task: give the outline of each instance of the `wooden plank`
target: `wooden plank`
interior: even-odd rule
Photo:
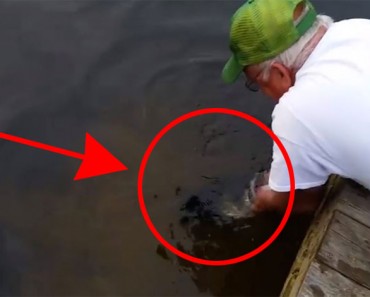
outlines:
[[[335,211],[336,199],[331,199],[342,189],[343,181],[339,176],[332,176],[328,183],[325,198],[316,213],[313,221],[301,245],[301,247],[297,255],[296,259],[291,268],[290,273],[285,283],[280,295],[282,297],[288,297],[297,296],[299,290],[305,278],[307,272],[312,262],[316,255],[331,219],[334,212]]]
[[[346,184],[346,185],[339,195],[338,198],[338,202],[337,209],[365,225],[370,226],[370,196],[369,192],[359,186],[355,187],[350,185],[351,184]]]
[[[369,242],[370,238],[370,228],[360,223],[341,213],[336,212],[330,225],[317,256],[317,259],[321,262],[336,270],[347,277],[370,289],[370,246]]]
[[[342,185],[333,192],[329,193],[324,205],[318,211],[313,222],[308,231],[280,295],[282,297],[297,297],[299,292],[306,294],[301,296],[370,296],[370,192],[347,180],[342,180]],[[339,288],[332,288],[326,293],[319,286],[307,287],[308,278],[321,277],[320,271],[310,263],[319,264],[319,260],[323,261],[320,266],[329,268],[330,274],[325,281],[330,285],[340,282],[351,287],[350,291],[344,291]],[[356,288],[352,288],[354,284]]]
[[[304,282],[298,294],[298,297],[329,297],[333,296],[348,297],[366,297],[370,296],[370,290],[367,289],[340,274],[340,273],[332,269],[324,264],[320,264],[315,259],[312,263],[309,269]]]
[[[366,226],[350,217],[340,212],[335,212],[333,219],[331,227],[330,225],[330,230],[340,234],[352,242],[356,245],[365,249],[370,252],[370,226]]]

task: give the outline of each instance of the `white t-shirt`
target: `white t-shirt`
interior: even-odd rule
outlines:
[[[370,20],[360,19],[351,19],[333,23],[296,76],[296,83],[280,100],[272,114],[272,129],[282,142],[288,153],[293,165],[296,184],[296,189],[305,189],[325,184],[330,174],[337,174],[354,180],[370,189]],[[274,191],[285,192],[290,190],[289,176],[286,164],[282,154],[275,143],[273,149],[273,160],[270,173],[269,185]]]

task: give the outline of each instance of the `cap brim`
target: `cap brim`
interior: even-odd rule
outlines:
[[[238,63],[234,55],[227,61],[227,62],[224,67],[222,73],[222,79],[227,83],[231,83],[235,82],[240,75],[243,70],[244,67]]]

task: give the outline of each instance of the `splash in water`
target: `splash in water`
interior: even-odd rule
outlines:
[[[254,216],[254,214],[251,210],[252,203],[249,189],[244,192],[244,195],[237,200],[233,200],[232,197],[225,196],[224,203],[223,201],[222,211],[224,215],[234,219],[238,219],[249,218]]]
[[[246,189],[243,195],[236,201],[232,201],[229,196],[224,199],[223,212],[226,215],[235,219],[248,218],[255,216],[251,209],[255,195],[255,190],[259,187],[268,183],[269,173],[266,171],[262,171],[257,173],[256,173],[254,177],[251,181],[248,189]]]

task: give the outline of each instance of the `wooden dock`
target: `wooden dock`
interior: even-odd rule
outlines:
[[[329,187],[327,197],[316,214],[315,218],[306,235],[280,296],[285,297],[312,297],[333,297],[370,297],[370,192],[352,182],[340,180],[336,179],[335,186]]]

